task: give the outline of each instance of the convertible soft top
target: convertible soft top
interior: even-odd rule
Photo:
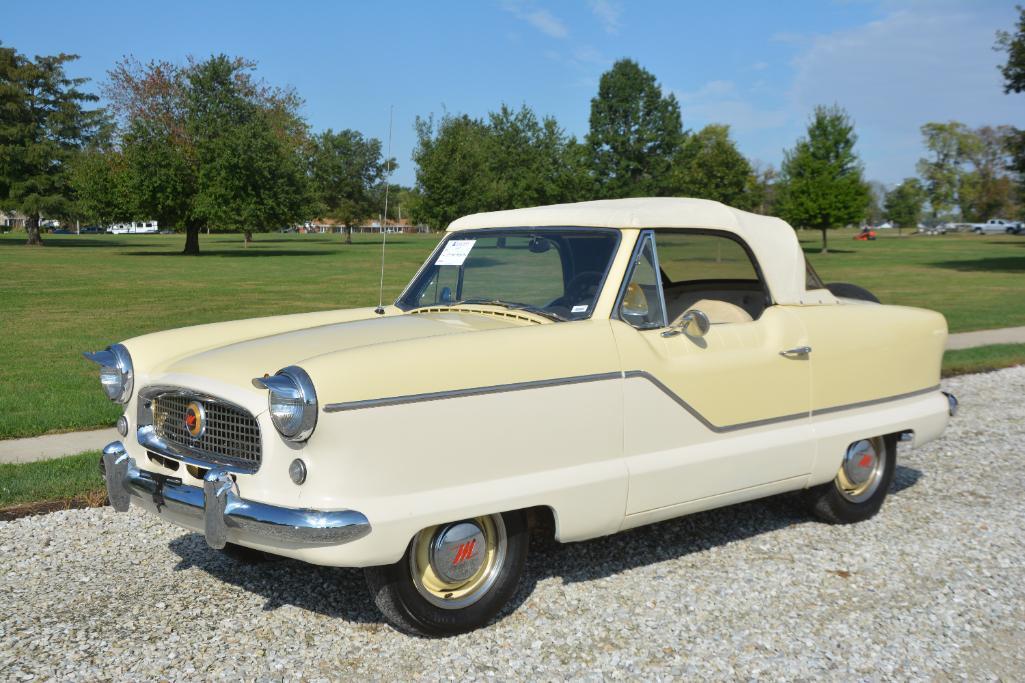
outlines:
[[[563,204],[474,214],[454,220],[448,228],[449,232],[472,229],[520,227],[584,227],[630,229],[661,228],[702,228],[734,233],[753,249],[775,303],[782,304],[805,304],[834,303],[836,299],[825,290],[805,290],[806,268],[804,257],[793,228],[781,219],[741,211],[712,200],[688,198],[631,198]]]

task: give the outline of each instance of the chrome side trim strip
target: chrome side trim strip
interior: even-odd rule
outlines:
[[[390,406],[471,396],[511,392],[532,389],[608,380],[622,378],[622,373],[618,371],[560,378],[512,383],[471,388],[407,395],[392,397],[326,404],[323,411],[330,413],[377,407]]]
[[[715,425],[662,382],[648,372],[635,370],[624,372],[624,378],[642,378],[650,382],[710,430],[717,433],[721,433],[767,425],[787,421],[809,417],[810,413],[800,413],[745,422],[724,426]]]
[[[722,433],[758,427],[894,401],[938,391],[939,385],[901,394],[804,412],[726,425],[715,425],[666,385],[646,371],[632,370],[623,372],[611,372],[480,387],[329,404],[324,405],[324,411],[330,413],[471,396],[501,393],[623,378],[635,378],[647,380],[712,432]]]
[[[938,391],[940,390],[940,384],[914,391],[886,397],[847,404],[832,407],[813,410],[813,415],[818,415],[825,414],[864,407],[881,403],[899,400]]]

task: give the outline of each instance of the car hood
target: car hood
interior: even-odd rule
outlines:
[[[171,384],[192,385],[188,378],[201,379],[206,386],[212,383],[249,387],[253,378],[276,371],[290,365],[302,365],[304,361],[320,356],[368,346],[378,347],[412,340],[538,324],[529,318],[488,312],[469,312],[449,310],[440,312],[408,313],[314,326],[214,346],[171,360],[151,374],[150,383],[165,381]]]

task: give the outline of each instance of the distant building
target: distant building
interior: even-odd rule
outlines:
[[[9,230],[15,228],[25,229],[27,218],[25,215],[17,212],[6,212],[0,211],[0,227]]]

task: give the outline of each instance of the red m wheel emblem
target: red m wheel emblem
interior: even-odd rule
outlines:
[[[476,539],[473,539],[460,545],[452,562],[453,566],[457,565],[466,560],[471,558],[475,549]]]

